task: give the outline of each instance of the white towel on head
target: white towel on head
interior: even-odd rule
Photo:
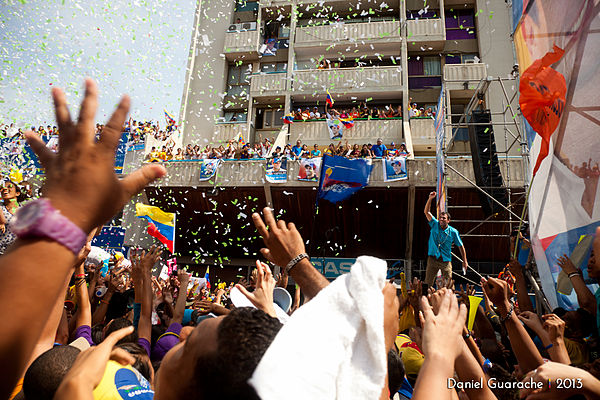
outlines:
[[[308,303],[299,308],[282,328],[262,358],[249,382],[256,390],[262,400],[304,399],[378,399],[383,388],[387,369],[387,357],[384,338],[384,304],[382,290],[386,282],[387,262],[376,258],[363,256],[357,259],[350,272],[337,278]]]

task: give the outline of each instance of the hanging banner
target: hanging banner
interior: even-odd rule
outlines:
[[[407,180],[406,156],[401,156],[403,157],[385,158],[382,159],[383,172],[383,176],[384,182],[389,182],[401,180]]]
[[[183,149],[183,132],[178,129],[168,131],[162,131],[156,132],[150,131],[146,133],[145,142],[145,158],[148,159],[163,157],[164,158],[163,154],[166,154],[167,149],[171,149],[172,155],[176,154],[178,149]],[[147,156],[155,152],[160,157],[149,157]]]
[[[343,136],[344,127],[344,123],[339,119],[335,118],[337,119],[327,119],[326,121],[330,136],[331,141],[332,140],[341,140]]]
[[[446,102],[445,97],[445,89],[442,83],[442,86],[437,106],[437,111],[434,124],[436,135],[436,153],[437,175],[437,183],[436,187],[437,197],[437,216],[439,219],[439,212],[443,211],[447,212],[447,194],[445,180],[445,161],[443,152],[444,140],[444,122],[446,114],[445,105]]]
[[[206,181],[211,179],[215,174],[219,166],[221,165],[222,161],[221,159],[203,159],[200,163],[199,181]]]
[[[316,158],[304,159],[300,159],[300,163],[298,175],[297,180],[302,181],[308,181],[317,182],[319,178],[322,159],[320,156]]]
[[[266,180],[270,183],[287,183],[287,158],[283,157],[276,157],[266,161],[266,167],[265,176]]]
[[[537,131],[530,152],[530,168],[534,167],[539,160],[529,196],[529,217],[532,246],[543,290],[552,308],[559,306],[569,309],[577,308],[577,298],[574,291],[565,290],[561,283],[560,294],[557,287],[561,270],[557,259],[565,254],[571,258],[576,267],[580,267],[589,287],[594,293],[598,286],[588,279],[587,268],[590,252],[588,235],[592,235],[600,222],[600,158],[599,122],[597,112],[600,108],[600,97],[597,93],[600,85],[600,64],[594,61],[600,53],[600,44],[593,29],[600,25],[599,8],[594,0],[583,0],[571,3],[565,8],[562,0],[531,0],[526,3],[522,1],[513,2],[513,6],[517,6],[514,15],[523,14],[516,25],[514,39],[521,76],[538,60],[559,48],[564,55],[547,66],[541,65],[552,75],[563,77],[566,90],[538,86],[540,93],[549,95],[554,100],[547,105],[540,105],[540,111],[546,107],[548,120],[553,132]],[[549,154],[543,160],[539,155],[545,153]],[[560,104],[564,95],[564,107]]]

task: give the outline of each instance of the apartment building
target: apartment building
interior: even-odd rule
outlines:
[[[192,43],[180,114],[185,143],[205,145],[225,143],[241,132],[249,143],[276,136],[283,125],[283,116],[298,109],[324,110],[327,90],[335,100],[334,109],[349,109],[363,105],[374,108],[401,110],[397,118],[357,120],[346,137],[350,144],[374,143],[380,136],[385,144],[405,142],[415,159],[409,160],[409,180],[383,183],[381,165],[376,162],[369,187],[351,198],[344,207],[322,204],[318,219],[314,217],[315,184],[293,180],[298,167],[294,162],[288,166],[288,183],[280,185],[265,184],[263,163],[250,161],[224,161],[216,182],[198,182],[196,168],[190,163],[168,163],[169,176],[142,196],[173,211],[183,202],[189,205],[176,211],[182,215],[181,236],[195,241],[185,245],[185,262],[251,265],[259,244],[256,239],[246,244],[223,242],[224,229],[215,229],[203,219],[222,218],[230,229],[244,229],[249,211],[267,205],[286,212],[285,217],[300,223],[303,235],[319,243],[311,250],[324,257],[355,257],[368,249],[381,258],[409,260],[410,264],[425,258],[428,228],[420,214],[428,194],[435,186],[435,135],[433,118],[409,118],[409,103],[434,110],[443,84],[447,101],[446,137],[456,134],[452,151],[456,154],[469,154],[468,135],[465,128],[454,131],[449,124],[457,122],[483,78],[510,76],[514,62],[510,31],[510,10],[504,1],[496,0],[379,0],[261,1],[199,0],[192,35]],[[456,171],[448,171],[449,195],[457,228],[462,231],[476,229],[477,222],[485,219],[479,207],[478,190],[472,187],[473,173],[470,157],[448,158]],[[491,224],[464,240],[472,259],[491,263],[504,258],[508,242],[496,239],[508,234],[506,224]],[[517,152],[517,146],[509,146],[503,126],[494,126],[501,167],[507,188],[518,191],[524,186],[522,159],[508,156]],[[290,124],[288,141],[325,146],[331,142],[326,124],[319,120]],[[494,111],[506,111],[507,105],[500,86],[491,86],[479,98],[483,106]],[[237,199],[249,199],[247,210],[238,210],[227,206]],[[132,228],[125,240],[139,241],[140,235]],[[515,80],[504,88],[511,95],[519,88]],[[507,118],[497,112],[492,121],[503,122]],[[489,247],[481,246],[479,240],[488,240]],[[202,242],[200,252],[193,244]]]

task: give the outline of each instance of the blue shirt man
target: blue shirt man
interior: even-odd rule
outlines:
[[[297,144],[293,146],[291,150],[295,157],[299,157],[302,152],[302,150],[301,141],[299,140],[295,143]]]
[[[371,149],[375,157],[384,157],[387,150],[386,146],[382,144],[382,140],[380,137],[377,141],[376,145],[373,145]]]
[[[446,212],[440,212],[439,221],[430,213],[430,209],[432,201],[437,196],[437,192],[430,192],[424,211],[430,227],[430,234],[428,244],[428,254],[425,283],[431,286],[433,283],[439,270],[441,270],[444,279],[449,282],[452,276],[452,260],[451,247],[453,243],[459,248],[463,263],[463,272],[468,268],[466,252],[458,231],[449,225],[450,219],[450,215]]]

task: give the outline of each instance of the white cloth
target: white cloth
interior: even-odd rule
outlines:
[[[385,284],[387,267],[385,261],[372,257],[362,256],[357,259],[350,272],[337,278],[308,303],[299,308],[281,329],[261,360],[249,382],[256,390],[262,400],[299,399],[361,399],[378,399],[384,384],[387,367],[387,355],[385,350],[383,318],[384,314],[382,290]]]

